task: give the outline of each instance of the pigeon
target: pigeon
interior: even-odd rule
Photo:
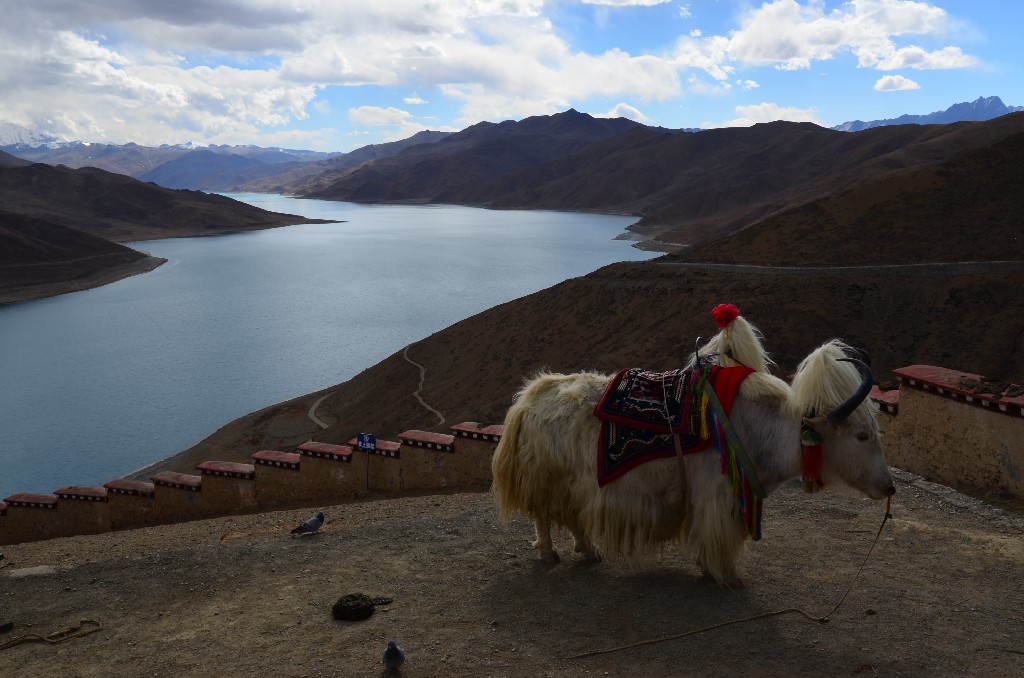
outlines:
[[[405,660],[405,652],[398,646],[394,640],[389,640],[386,648],[382,656],[382,663],[384,667],[393,671],[399,669]]]
[[[292,535],[310,534],[318,532],[325,521],[324,513],[321,511],[291,531]]]

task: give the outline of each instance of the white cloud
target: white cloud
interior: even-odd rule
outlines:
[[[708,38],[698,39],[687,37],[681,37],[675,45],[672,60],[679,69],[701,69],[717,81],[726,81],[736,69],[729,64],[728,47],[728,40],[719,36],[713,36]]]
[[[813,109],[803,109],[792,107],[781,107],[774,103],[761,103],[754,105],[736,106],[735,111],[739,117],[718,125],[705,125],[709,127],[743,127],[761,123],[777,121],[810,122],[817,124],[822,124],[815,115]]]
[[[564,26],[554,26],[546,12],[553,3],[545,0],[447,0],[424,7],[422,0],[376,0],[372,3],[299,0],[180,0],[172,4],[138,0],[83,3],[79,0],[38,0],[7,3],[0,33],[0,120],[15,120],[41,131],[100,141],[177,142],[184,136],[215,143],[249,142],[280,132],[292,122],[331,110],[324,89],[368,85],[406,92],[429,92],[459,107],[451,122],[470,123],[557,112],[574,105],[664,101],[683,94],[712,96],[758,86],[738,70],[755,65],[798,70],[845,53],[861,67],[884,71],[965,68],[978,62],[958,46],[936,41],[957,34],[945,10],[921,0],[851,0],[843,4],[821,0],[758,0],[741,16],[734,30],[711,36],[677,21],[680,36],[674,44],[642,54],[569,42]],[[411,129],[417,117],[386,105],[394,102],[436,114],[417,94],[391,101],[373,99],[383,107],[359,107],[351,124],[373,126],[387,110],[396,122],[375,125],[387,129]],[[614,8],[662,5],[670,0],[584,0],[588,14],[618,16]],[[690,19],[697,3],[681,2],[671,10]]]
[[[879,70],[895,70],[905,68],[910,68],[921,70],[966,68],[976,65],[977,59],[962,52],[960,48],[950,46],[934,52],[929,52],[919,47],[911,46],[880,54],[876,54],[865,57],[861,61]]]
[[[647,123],[650,119],[636,108],[621,101],[605,114],[601,115],[595,115],[595,117],[604,118],[627,118],[640,123]]]
[[[883,92],[913,90],[920,89],[920,84],[901,75],[886,75],[881,78],[875,83],[874,88],[876,91]]]
[[[383,131],[383,141],[389,141],[404,139],[429,128],[417,120],[411,113],[394,107],[380,107],[367,105],[349,109],[348,116],[353,123],[366,127],[371,127]],[[445,125],[431,125],[429,129],[454,132],[459,130]]]
[[[461,103],[459,122],[470,124],[483,120],[498,120],[558,112],[580,101],[595,97],[634,97],[647,100],[665,100],[682,92],[677,69],[670,61],[650,55],[633,56],[616,49],[597,55],[571,52],[566,44],[554,36],[528,38],[536,44],[513,43],[506,47],[463,46],[453,58],[458,68],[448,72],[449,78],[438,85],[443,95]],[[540,60],[534,56],[539,48],[545,49],[546,57]]]
[[[362,106],[348,110],[349,117],[353,122],[364,125],[375,126],[401,125],[412,117],[410,113],[393,107],[384,108],[373,106]]]
[[[709,82],[700,78],[697,74],[691,74],[687,80],[687,93],[703,96],[709,96],[725,94],[732,90],[732,85],[728,82],[724,80]]]
[[[743,63],[757,65],[772,65],[782,70],[807,69],[813,61],[831,60],[839,52],[848,51],[856,56],[861,67],[889,70],[904,68],[961,68],[974,65],[977,61],[952,45],[932,52],[917,45],[897,46],[896,39],[906,36],[941,36],[947,32],[949,18],[942,8],[925,3],[908,0],[854,0],[828,12],[822,0],[811,0],[805,4],[792,0],[772,0],[748,11],[742,18],[740,28],[729,37],[729,57]]]

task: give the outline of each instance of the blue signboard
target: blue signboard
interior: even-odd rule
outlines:
[[[359,433],[357,437],[357,448],[361,450],[371,451],[376,449],[376,439],[375,434]]]

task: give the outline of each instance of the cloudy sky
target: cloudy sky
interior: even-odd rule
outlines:
[[[1024,51],[1020,45],[1024,3],[989,0],[747,0],[173,0],[0,0],[0,120],[71,139],[118,143],[235,143],[346,151],[364,145],[403,138],[423,129],[457,130],[483,120],[498,121],[554,113],[573,107],[593,115],[622,116],[669,128],[733,126],[780,119],[810,121],[829,127],[854,118],[868,120],[941,110],[954,103],[995,95],[1009,105],[1024,105]]]

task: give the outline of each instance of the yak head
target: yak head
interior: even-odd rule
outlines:
[[[804,425],[820,437],[822,453],[822,479],[826,485],[840,483],[860,491],[873,499],[881,499],[895,495],[895,486],[883,454],[877,416],[878,408],[868,397],[873,379],[870,367],[860,359],[847,357],[846,352],[852,349],[836,339],[817,348],[801,363],[793,382],[793,406],[799,413]],[[825,411],[824,415],[814,414]]]

